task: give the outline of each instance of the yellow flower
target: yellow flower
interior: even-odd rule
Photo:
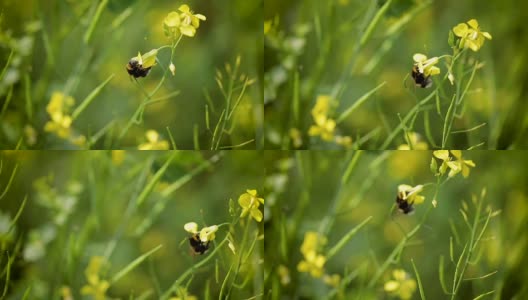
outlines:
[[[249,213],[257,222],[261,222],[263,215],[259,209],[259,205],[264,203],[264,199],[258,197],[256,190],[248,190],[243,194],[239,196],[238,203],[243,209],[240,217],[243,218]]]
[[[452,160],[452,156],[451,158],[448,150],[438,150],[433,152],[434,156],[443,161],[441,166],[439,168],[439,173],[443,175],[449,167],[450,171],[447,177],[453,177],[461,171],[464,178],[468,177],[470,172],[470,167],[475,167],[474,161],[470,160],[465,160],[462,158],[462,154],[460,150],[452,150],[450,151],[453,156],[456,160]]]
[[[336,274],[331,275],[325,274],[323,278],[323,280],[326,284],[336,288],[339,286],[340,280],[341,280],[340,275]]]
[[[198,29],[200,20],[206,21],[206,16],[199,14],[195,14],[190,10],[189,6],[184,4],[179,7],[181,23],[179,28],[182,34],[191,37],[195,35],[197,27]]]
[[[51,120],[46,123],[44,129],[45,131],[54,133],[58,136],[62,138],[69,138],[71,131],[72,118],[67,113],[74,104],[74,99],[59,92],[53,92],[51,99],[46,108]]]
[[[279,275],[281,284],[284,286],[288,285],[291,281],[290,272],[289,274],[289,269],[285,266],[281,264],[281,265],[278,266],[278,270],[277,271]]]
[[[106,297],[106,292],[109,287],[109,283],[105,280],[101,280],[99,276],[99,272],[104,262],[103,257],[95,256],[90,259],[89,264],[85,270],[85,274],[88,284],[83,286],[81,289],[81,295],[93,295],[94,299],[99,300],[104,300]]]
[[[393,276],[394,280],[387,281],[384,285],[384,290],[388,293],[394,296],[398,296],[401,299],[410,299],[415,291],[416,289],[416,281],[409,276],[404,270],[398,269],[393,271]]]
[[[439,62],[439,57],[435,57],[428,59],[426,55],[419,53],[417,53],[413,55],[413,60],[415,61],[415,65],[417,66],[420,73],[424,74],[425,77],[432,76],[440,74],[440,69],[434,65]]]
[[[198,231],[198,227],[197,223],[193,222],[189,222],[184,225],[184,230],[188,232],[194,234],[198,234],[199,232],[199,235],[201,242],[205,243],[214,240],[216,231],[218,231],[218,226],[214,225],[207,227],[202,228],[202,230]]]
[[[112,150],[111,153],[111,159],[113,164],[117,166],[117,165],[121,165],[125,158],[125,150]]]
[[[302,145],[302,139],[301,132],[296,128],[291,128],[289,131],[289,135],[292,141],[294,148],[300,148]]]
[[[475,163],[471,160],[464,160],[462,157],[462,151],[460,150],[451,150],[451,154],[456,158],[456,162],[459,164],[463,177],[466,178],[469,176],[470,171],[470,167],[476,167]]]
[[[321,136],[322,139],[326,141],[332,141],[334,138],[334,134],[336,123],[333,119],[327,117],[330,109],[331,98],[326,95],[321,95],[316,98],[316,103],[311,112],[315,125],[310,126],[308,134],[311,136]]]
[[[147,143],[140,144],[138,147],[139,150],[168,150],[169,148],[169,144],[166,140],[161,140],[158,133],[154,130],[148,130],[146,133]]]
[[[428,144],[422,140],[421,136],[418,133],[414,132],[410,132],[405,135],[405,139],[411,144],[403,144],[399,146],[398,145],[398,150],[427,150],[428,148]]]
[[[326,257],[322,255],[317,253],[319,249],[326,243],[326,239],[322,236],[320,236],[317,232],[307,231],[305,235],[303,242],[301,246],[300,251],[303,255],[304,259],[298,264],[297,269],[300,272],[305,272],[310,273],[311,276],[317,278],[321,277],[324,273],[324,265],[326,262]]]
[[[348,148],[352,147],[352,138],[349,136],[336,136],[335,139],[335,143],[342,146],[346,148]]]
[[[492,36],[487,32],[481,32],[477,20],[472,19],[465,23],[460,23],[452,29],[456,36],[460,38],[460,42],[459,46],[462,50],[462,48],[469,48],[476,52],[481,48],[484,43],[485,39],[491,40]]]
[[[326,262],[326,257],[322,255],[311,252],[307,254],[309,255],[304,256],[304,260],[298,263],[297,269],[299,272],[303,272],[310,273],[311,276],[315,278],[320,278],[324,273],[324,265]]]
[[[418,185],[414,187],[413,187],[409,185],[403,184],[398,186],[398,198],[403,200],[410,204],[420,204],[424,202],[425,198],[425,197],[419,194],[423,189],[423,185]]]

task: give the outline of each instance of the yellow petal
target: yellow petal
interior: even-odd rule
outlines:
[[[438,158],[444,161],[448,160],[449,158],[449,151],[447,150],[435,150],[437,151],[433,151],[433,155]]]
[[[198,227],[197,223],[193,222],[189,222],[184,225],[184,230],[186,231],[194,234],[198,232]]]
[[[251,216],[258,222],[261,222],[263,217],[263,215],[261,211],[256,208],[252,209],[250,211]]]
[[[451,153],[455,158],[460,159],[462,157],[462,153],[461,150],[450,150]]]
[[[440,69],[437,67],[433,66],[428,69],[429,73],[428,75],[433,76],[439,74],[440,74]]]
[[[159,137],[159,134],[154,130],[148,130],[146,133],[147,140],[152,143],[157,141]]]
[[[413,55],[413,60],[416,62],[423,62],[427,60],[427,56],[424,56],[426,55],[419,53],[417,53]]]
[[[467,24],[463,23],[459,23],[458,25],[453,28],[453,31],[456,36],[461,37],[465,37],[466,33],[467,35],[468,28]]]
[[[390,280],[384,284],[384,290],[387,292],[393,292],[399,289],[400,284],[399,283],[399,282],[392,280]]]
[[[180,30],[182,34],[187,36],[192,37],[195,35],[196,31],[195,27],[191,26],[182,26],[181,25]]]
[[[471,27],[474,29],[478,29],[478,23],[476,19],[472,19],[467,22],[470,26]]]
[[[481,32],[481,34],[485,37],[490,40],[492,39],[492,36],[487,32]]]
[[[188,5],[184,4],[182,5],[177,9],[180,11],[185,13],[189,13],[190,11],[190,9]]]
[[[204,15],[200,14],[195,14],[194,16],[199,19],[202,20],[204,20],[205,22],[206,18]]]

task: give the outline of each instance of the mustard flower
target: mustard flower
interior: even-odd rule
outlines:
[[[351,148],[352,146],[352,138],[349,136],[335,136],[335,143],[342,146],[346,148]]]
[[[215,234],[218,230],[218,225],[214,225],[207,227],[202,228],[199,232],[197,223],[193,222],[189,222],[184,225],[184,230],[188,232],[199,236],[201,242],[206,243],[211,241],[215,239]]]
[[[461,172],[464,178],[468,178],[470,171],[470,167],[475,167],[475,163],[471,160],[464,160],[462,157],[462,152],[459,150],[450,150],[452,151],[444,150],[438,150],[433,152],[434,157],[438,158],[438,159],[442,160],[442,164],[439,168],[439,173],[443,175],[449,167],[450,171],[448,174],[448,177],[452,177]],[[450,157],[449,151],[454,156]]]
[[[93,295],[94,299],[99,300],[104,300],[106,297],[106,292],[109,287],[108,281],[100,279],[99,274],[101,268],[104,262],[104,257],[95,256],[90,259],[89,264],[85,270],[85,274],[88,284],[83,286],[81,289],[81,295]]]
[[[452,29],[455,35],[460,38],[459,48],[469,48],[475,52],[479,50],[483,46],[485,39],[491,40],[492,36],[487,32],[481,31],[478,23],[476,19],[472,19],[465,23],[460,23]]]
[[[470,167],[476,167],[475,163],[471,160],[464,160],[462,157],[462,151],[460,150],[451,150],[451,154],[455,157],[457,163],[459,164],[463,177],[466,178],[469,176],[470,171]]]
[[[394,279],[387,281],[384,285],[384,290],[391,295],[399,297],[401,299],[411,299],[413,294],[416,289],[416,281],[410,277],[410,275],[403,270],[399,269],[395,269],[392,274]]]
[[[406,141],[408,138],[408,144],[403,144],[398,146],[398,150],[427,150],[429,145],[425,142],[423,140],[419,134],[415,132],[410,132],[405,135]]]
[[[139,150],[168,150],[169,148],[169,144],[166,140],[161,140],[157,131],[153,130],[148,130],[146,133],[147,143],[140,144],[138,147]]]
[[[335,274],[331,275],[325,274],[323,277],[323,281],[328,285],[333,287],[336,288],[338,287],[341,280],[341,278],[339,274]]]
[[[413,55],[413,59],[417,68],[419,72],[420,73],[427,77],[436,75],[440,74],[440,70],[439,68],[435,66],[439,61],[438,57],[429,58],[429,60],[426,55],[419,53],[417,53]]]
[[[71,96],[67,96],[60,92],[53,92],[51,99],[46,108],[51,120],[46,123],[44,129],[45,131],[53,133],[60,137],[65,139],[69,137],[71,133],[71,129],[70,127],[73,121],[71,117],[68,113],[71,108],[74,104],[74,100]]]
[[[311,136],[321,136],[322,139],[326,141],[332,141],[334,138],[334,133],[336,125],[336,121],[328,117],[329,112],[330,108],[330,104],[331,98],[325,95],[321,95],[317,97],[316,103],[311,112],[315,125],[310,126],[308,134]]]
[[[291,281],[291,278],[289,270],[287,267],[281,264],[281,265],[278,266],[278,270],[277,271],[279,275],[281,284],[284,286],[288,285]]]
[[[317,253],[319,249],[326,243],[326,239],[322,236],[321,236],[316,232],[307,231],[305,234],[304,240],[300,250],[303,255],[304,259],[297,265],[297,271],[302,272],[310,273],[311,276],[315,278],[320,278],[324,273],[324,265],[326,262],[326,257],[323,255]]]
[[[239,196],[238,203],[242,208],[242,212],[240,216],[242,218],[246,216],[249,213],[253,219],[258,222],[262,222],[263,214],[259,209],[259,205],[264,203],[264,199],[258,197],[256,190],[248,190],[243,194]]]
[[[314,252],[310,252],[308,255],[304,256],[304,260],[298,263],[297,270],[300,272],[310,273],[311,276],[315,278],[320,278],[324,273],[324,265],[326,262],[326,257],[320,254]]]
[[[181,23],[179,27],[181,33],[187,36],[192,37],[196,34],[196,30],[199,26],[200,20],[205,21],[206,17],[201,14],[195,14],[190,10],[189,6],[184,4],[177,9],[181,12],[180,17]]]

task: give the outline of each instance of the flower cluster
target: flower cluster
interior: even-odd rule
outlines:
[[[452,177],[460,173],[462,174],[464,178],[468,177],[470,173],[470,168],[476,166],[472,160],[464,160],[462,156],[462,150],[438,150],[433,152],[433,156],[431,164],[434,169],[436,169],[437,164],[434,156],[442,161],[442,163],[438,169],[438,174],[443,175],[449,169],[448,177]]]
[[[169,148],[169,144],[166,140],[162,140],[160,137],[158,132],[154,130],[148,130],[145,135],[148,142],[140,144],[138,147],[139,150],[168,150]]]
[[[93,295],[94,300],[102,300],[106,299],[106,292],[110,286],[109,282],[105,280],[101,280],[99,274],[102,267],[104,263],[103,257],[95,256],[90,259],[89,264],[85,270],[85,274],[88,284],[83,286],[81,289],[81,295]]]
[[[177,12],[173,11],[168,14],[163,23],[164,33],[169,38],[175,39],[181,35],[192,37],[196,34],[196,29],[199,28],[200,20],[205,21],[206,17],[201,14],[195,14],[190,10],[189,6],[184,4],[179,7]]]
[[[72,131],[71,125],[73,121],[73,119],[70,113],[75,101],[71,96],[67,96],[60,92],[53,92],[51,99],[46,108],[46,110],[51,120],[46,123],[44,127],[44,131],[53,133],[60,138],[67,140],[76,145],[83,146],[87,139],[82,135],[75,135]]]
[[[337,144],[346,147],[350,147],[352,144],[352,139],[347,136],[336,136],[335,133],[336,125],[336,121],[329,117],[330,113],[330,107],[332,103],[331,97],[327,95],[319,95],[316,100],[316,104],[312,109],[311,113],[315,124],[309,128],[308,135],[313,136],[320,136],[322,140],[330,142],[333,141]]]
[[[449,43],[453,48],[456,54],[459,49],[464,49],[468,48],[476,52],[483,46],[485,40],[487,39],[491,40],[492,36],[487,32],[481,31],[477,20],[473,19],[465,23],[459,23],[457,26],[453,27],[449,34]],[[435,66],[442,57],[450,57],[454,60],[453,56],[448,55],[444,55],[440,57],[433,57],[428,59],[426,55],[419,53],[413,54],[414,65],[412,72],[412,76],[417,86],[421,86],[423,88],[430,87],[432,84],[430,77],[440,74],[440,69]],[[454,76],[451,72],[452,65],[449,69],[448,76],[449,81],[453,84],[454,82]]]
[[[239,204],[242,208],[242,212],[240,216],[242,218],[249,214],[255,221],[260,222],[262,221],[263,215],[259,208],[260,204],[264,204],[264,199],[259,197],[256,190],[247,190],[244,194],[240,195],[238,201]]]
[[[476,53],[483,45],[486,39],[491,40],[492,36],[487,32],[481,31],[478,23],[476,19],[472,19],[465,23],[460,23],[452,29],[453,32],[458,38],[457,44],[459,49],[469,48]]]
[[[396,202],[399,210],[405,214],[413,213],[414,209],[413,205],[416,204],[418,205],[424,203],[425,197],[419,194],[423,189],[423,185],[418,185],[414,187],[406,184],[402,184],[398,186]]]
[[[324,273],[324,266],[326,262],[326,257],[318,253],[319,249],[326,244],[326,238],[322,236],[316,232],[308,231],[306,233],[300,250],[303,255],[304,259],[297,266],[298,271],[308,273],[315,278],[320,278]]]
[[[198,231],[198,227],[197,223],[193,222],[189,222],[184,225],[184,230],[188,232],[193,234],[197,234],[199,237],[201,242],[206,243],[214,240],[215,238],[215,234],[218,230],[218,226],[217,225],[213,225],[208,227],[205,227]]]
[[[416,289],[417,285],[415,280],[410,277],[410,275],[401,269],[395,269],[392,274],[394,278],[388,281],[384,284],[384,291],[393,296],[399,297],[401,299],[411,299]]]
[[[336,125],[336,122],[328,116],[330,108],[331,97],[325,95],[321,95],[317,97],[316,103],[311,112],[315,125],[311,126],[308,134],[311,136],[320,136],[323,140],[328,141],[332,141],[334,137],[334,133]]]

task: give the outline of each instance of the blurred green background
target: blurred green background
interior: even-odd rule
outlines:
[[[23,1],[5,0],[0,5],[0,64],[3,69],[13,48],[14,54],[10,66],[0,84],[0,103],[4,103],[10,86],[14,86],[12,99],[1,119],[0,147],[13,150],[19,141],[22,148],[61,149],[75,147],[43,131],[44,124],[49,118],[45,110],[53,91],[69,91],[78,104],[96,87],[111,75],[116,75],[72,125],[78,133],[91,137],[107,126],[105,134],[92,148],[135,148],[145,140],[145,132],[150,129],[158,130],[164,140],[169,140],[166,129],[168,125],[179,149],[195,149],[193,138],[196,129],[200,148],[208,149],[214,128],[225,102],[215,79],[217,70],[224,72],[223,84],[227,84],[225,70],[227,64],[234,66],[237,56],[241,57],[240,73],[257,80],[262,60],[262,1],[231,0],[227,1],[143,1],[109,0],[98,21],[89,44],[83,43],[83,38],[100,1],[87,0],[77,1],[56,0],[50,1]],[[170,74],[156,97],[161,97],[179,90],[179,95],[146,107],[143,124],[133,126],[123,140],[117,141],[118,135],[141,102],[143,95],[126,71],[125,66],[133,56],[170,43],[163,33],[163,18],[183,4],[188,4],[192,11],[206,16],[193,38],[184,37],[176,50],[174,63],[176,68],[175,77]],[[234,145],[255,139],[244,148],[255,149],[257,144],[262,143],[262,104],[259,84],[254,84],[247,88],[234,117],[236,125],[231,135],[223,140],[222,145]],[[148,92],[154,89],[168,65],[170,49],[160,50],[158,57],[164,65],[156,65],[147,77],[138,79]],[[211,128],[206,128],[205,114],[206,94],[212,101],[209,105]],[[30,125],[36,132],[36,140],[32,143],[24,129]],[[26,104],[28,95],[31,100],[31,118]]]
[[[184,272],[208,257],[222,239],[230,232],[232,241],[237,251],[235,256],[225,243],[209,262],[191,272],[192,276],[181,283],[188,293],[202,299],[218,297],[224,278],[228,277],[224,293],[230,288],[235,270],[228,272],[231,264],[238,262],[238,255],[249,255],[240,248],[244,226],[223,226],[219,228],[215,242],[203,256],[191,256],[187,232],[183,228],[185,223],[194,221],[201,227],[233,221],[230,212],[230,198],[234,201],[234,215],[240,215],[237,198],[248,189],[263,190],[264,167],[257,151],[200,152],[196,151],[153,151],[145,152],[75,151],[19,151],[1,153],[2,171],[0,175],[1,194],[6,188],[16,165],[16,174],[7,192],[0,200],[1,247],[12,257],[17,254],[11,269],[7,299],[21,299],[26,289],[31,288],[29,299],[67,299],[60,296],[60,288],[67,285],[75,299],[93,299],[79,296],[80,288],[86,284],[85,269],[91,256],[104,256],[116,241],[109,258],[110,266],[103,278],[107,280],[139,256],[162,244],[161,249],[110,287],[107,296],[113,298],[156,299]],[[238,274],[237,283],[244,282],[231,290],[231,299],[247,299],[263,292],[262,265],[263,239],[254,244],[252,253]],[[139,195],[154,176],[174,154],[173,160],[141,205],[134,205]],[[6,235],[6,226],[15,216],[26,194],[29,198],[12,234]],[[262,223],[247,222],[251,239],[258,232],[262,233]],[[5,270],[7,256],[3,254],[1,263],[3,288],[6,281]],[[18,243],[20,247],[18,253],[13,251]]]
[[[481,142],[485,143],[478,149],[524,149],[528,147],[527,140],[528,117],[526,101],[528,33],[525,24],[528,13],[528,4],[522,1],[508,0],[479,1],[475,0],[460,1],[454,0],[431,1],[413,0],[394,0],[357,56],[353,54],[364,27],[386,1],[337,0],[333,1],[319,1],[301,0],[291,1],[269,0],[265,4],[264,20],[279,20],[276,26],[281,46],[277,47],[267,40],[265,44],[265,76],[269,76],[265,90],[266,149],[292,148],[288,130],[294,126],[302,132],[303,144],[300,148],[338,148],[327,145],[319,145],[309,142],[308,129],[313,122],[310,113],[317,95],[328,94],[343,73],[351,58],[356,62],[345,85],[345,91],[339,99],[338,114],[354,103],[358,98],[384,81],[386,85],[337,127],[338,133],[351,136],[355,141],[378,128],[379,132],[368,140],[361,148],[378,150],[390,131],[399,124],[398,114],[403,118],[416,103],[413,94],[421,100],[433,90],[414,88],[411,78],[407,78],[404,88],[404,79],[410,74],[413,53],[426,53],[429,57],[452,53],[447,41],[449,30],[459,23],[475,18],[483,31],[489,31],[494,39],[486,41],[480,52],[470,54],[485,64],[477,73],[467,96],[464,118],[455,119],[454,130],[468,129],[483,123],[487,124],[469,134],[456,134],[452,136],[452,149],[466,149]],[[437,142],[441,137],[443,121],[434,113],[430,113],[432,135]],[[299,120],[294,121],[292,104],[296,88],[300,97]],[[415,130],[425,137],[424,118],[422,113],[415,122]],[[406,142],[401,133],[388,148],[393,149]],[[443,99],[442,109],[445,115],[450,99]],[[295,71],[299,72],[299,85],[295,87]],[[445,88],[451,93],[450,83],[445,82]],[[445,75],[446,68],[441,62],[439,66]]]
[[[436,198],[438,205],[432,209],[434,186],[424,187],[425,203],[417,206],[413,215],[404,215],[394,208],[398,184],[418,185],[436,181],[430,170],[432,151],[363,152],[358,157],[346,184],[339,186],[353,153],[341,151],[316,151],[278,152],[266,151],[266,161],[270,171],[266,172],[267,191],[265,221],[266,249],[266,287],[274,290],[275,299],[326,299],[332,289],[321,280],[297,271],[297,265],[302,259],[300,248],[306,231],[319,232],[329,224],[328,243],[322,250],[323,254],[335,245],[346,233],[369,217],[373,218],[324,266],[326,274],[340,274],[342,281],[345,274],[357,274],[344,288],[344,293],[329,299],[394,299],[383,292],[383,286],[390,278],[392,270],[402,268],[416,280],[411,262],[412,258],[418,270],[427,299],[448,299],[441,289],[439,278],[439,260],[441,254],[445,259],[445,276],[448,288],[452,287],[454,266],[450,261],[450,237],[453,237],[455,258],[460,254],[468,238],[468,230],[460,211],[466,204],[470,223],[474,215],[475,208],[471,199],[473,195],[480,196],[482,189],[488,190],[482,206],[501,213],[491,219],[464,278],[477,277],[496,271],[493,275],[484,279],[463,282],[456,299],[473,299],[484,292],[495,290],[494,294],[483,299],[525,299],[528,295],[526,285],[528,274],[526,270],[528,243],[526,228],[528,217],[528,169],[520,167],[528,164],[526,153],[522,151],[463,151],[464,159],[472,159],[476,165],[466,179],[459,174],[442,185]],[[366,288],[367,284],[405,235],[418,224],[429,206],[431,209],[424,224],[405,247],[399,261],[390,263],[388,268],[372,288]],[[279,282],[284,279],[279,270],[279,265],[287,267],[291,281],[287,285]],[[412,299],[421,299],[417,289]],[[457,229],[458,239],[453,232],[453,227]]]

